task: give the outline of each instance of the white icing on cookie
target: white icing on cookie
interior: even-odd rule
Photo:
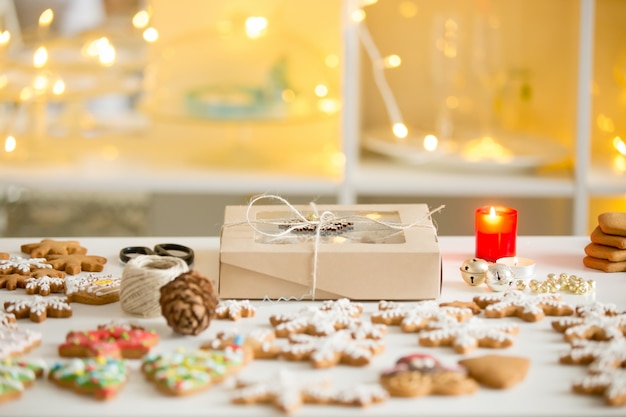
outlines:
[[[574,380],[573,384],[575,388],[583,389],[589,393],[597,393],[602,392],[607,402],[617,405],[624,405],[624,396],[626,396],[626,369],[609,369],[596,373],[591,373],[578,379]]]
[[[404,304],[382,300],[378,304],[379,311],[372,314],[372,321],[377,322],[386,322],[392,324],[400,324],[403,331],[412,332],[418,331],[424,328],[428,321],[436,319],[443,316],[454,317],[465,319],[473,316],[471,309],[451,306],[445,306],[441,307],[436,301],[432,300],[421,301],[416,303]]]
[[[44,297],[37,295],[26,299],[24,299],[10,302],[5,308],[6,311],[17,315],[25,310],[29,311],[33,315],[37,316],[38,318],[45,317],[49,309],[59,311],[71,311],[71,307],[70,305],[65,297]]]
[[[338,329],[343,329],[358,322],[358,318],[355,318],[332,311],[324,311],[312,305],[294,313],[278,314],[271,317],[272,322],[275,323],[275,328],[278,336],[288,334],[305,332],[320,335],[326,335],[334,333]]]
[[[220,300],[215,310],[216,316],[221,317],[226,317],[230,318],[234,320],[241,317],[248,316],[253,316],[256,312],[256,308],[251,304],[249,300]]]
[[[444,317],[437,320],[430,322],[428,326],[430,330],[426,330],[419,333],[420,342],[425,341],[441,342],[443,341],[452,340],[452,346],[459,349],[466,350],[480,346],[481,341],[494,342],[501,347],[509,347],[513,342],[513,335],[519,331],[518,326],[506,323],[496,323],[492,320],[482,319],[474,317],[462,322],[459,322],[452,318]]]
[[[565,328],[565,336],[567,340],[588,338],[590,332],[601,331],[606,339],[620,338],[626,335],[626,314],[611,316],[595,313],[587,313],[582,317],[568,317],[555,321],[560,328]]]
[[[49,269],[53,267],[49,264],[45,258],[25,258],[18,256],[12,256],[7,260],[0,260],[0,272],[10,271],[14,271],[23,274],[30,272],[34,268],[44,269],[47,268]]]
[[[38,293],[43,295],[48,294],[54,289],[64,289],[64,279],[46,276],[38,278],[28,278],[25,282],[25,290],[30,293]]]
[[[491,311],[496,311],[501,312],[511,307],[521,308],[523,313],[531,314],[541,318],[547,313],[545,311],[547,307],[568,309],[573,311],[573,308],[568,304],[561,301],[561,297],[557,294],[530,294],[519,291],[507,291],[505,292],[481,295],[474,297],[475,301],[488,303],[485,309],[486,312]]]
[[[589,366],[589,370],[595,372],[600,372],[621,367],[626,365],[626,337],[620,337],[606,341],[594,341],[585,339],[572,341],[569,352],[561,356],[561,359],[570,359],[577,363],[582,362],[589,358],[593,360]]]
[[[103,275],[89,274],[86,276],[68,276],[65,282],[67,295],[72,295],[81,292],[98,296],[102,296],[119,293],[121,282],[121,277],[115,277],[112,275]]]
[[[0,359],[7,358],[29,350],[33,347],[41,343],[42,338],[42,334],[28,329],[18,329],[14,328],[0,327]]]

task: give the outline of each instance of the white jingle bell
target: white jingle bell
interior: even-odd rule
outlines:
[[[488,287],[492,290],[498,292],[509,290],[515,287],[515,276],[512,270],[509,266],[501,264],[493,264],[489,266],[485,275],[485,280]]]
[[[472,286],[476,286],[481,285],[485,282],[485,275],[487,271],[489,266],[489,262],[479,258],[471,258],[464,261],[460,269],[462,277],[467,284]]]

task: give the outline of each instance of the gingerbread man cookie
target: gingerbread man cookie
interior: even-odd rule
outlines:
[[[104,356],[131,359],[136,359],[141,358],[149,352],[159,341],[159,336],[153,330],[147,330],[141,326],[129,325],[100,325],[96,330],[86,331],[71,331],[66,336],[66,341],[58,347],[59,356],[66,357],[85,357]]]
[[[418,397],[428,395],[464,395],[474,393],[478,388],[477,382],[468,377],[465,368],[459,366],[453,367],[447,367],[443,365],[433,355],[416,353],[399,358],[393,367],[384,371],[380,377],[380,382],[392,397]]]
[[[72,316],[72,309],[66,297],[44,297],[37,295],[28,299],[9,301],[4,303],[5,310],[10,313],[14,314],[17,319],[30,318],[31,321],[39,323],[44,321],[48,318],[67,318]]]
[[[126,383],[128,372],[125,361],[113,358],[98,357],[82,359],[76,358],[67,363],[56,363],[50,369],[48,376],[49,380],[58,386],[64,388],[69,388],[80,394],[91,395],[100,400],[107,400],[113,398],[124,385]]]

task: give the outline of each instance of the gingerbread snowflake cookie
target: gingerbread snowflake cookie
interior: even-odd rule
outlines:
[[[568,352],[560,356],[559,361],[564,364],[574,364],[589,365],[590,371],[599,372],[609,369],[613,369],[622,367],[626,367],[626,337],[620,337],[606,341],[576,340],[572,341]]]
[[[489,320],[473,317],[466,321],[458,322],[456,319],[444,316],[434,321],[429,322],[428,329],[421,331],[418,335],[420,345],[426,347],[451,346],[458,353],[464,354],[478,347],[493,348],[506,348],[512,346],[514,340],[513,336],[517,334],[519,330],[517,325],[506,323],[494,323]]]
[[[17,327],[15,323],[16,323],[16,318],[14,314],[5,312],[6,311],[0,311],[0,327],[15,328]]]
[[[88,272],[103,272],[104,266],[107,262],[107,258],[100,256],[74,253],[72,254],[50,254],[45,256],[49,264],[56,270],[64,271],[68,274],[75,275],[83,271]]]
[[[256,313],[256,308],[251,304],[249,300],[220,300],[215,310],[215,317],[218,319],[229,319],[235,321],[245,317],[254,317]]]
[[[619,368],[617,369],[610,369],[598,372],[590,372],[586,375],[575,380],[572,385],[573,392],[590,395],[601,395],[604,397],[606,404],[613,406],[622,406],[626,405],[626,369]]]
[[[101,305],[115,302],[119,300],[121,280],[121,276],[90,274],[83,276],[72,276],[65,279],[65,292],[70,302],[73,302],[96,305]]]
[[[572,341],[578,339],[606,340],[626,336],[626,313],[620,311],[613,304],[605,304],[596,302],[588,305],[576,306],[576,316],[572,317],[565,317],[552,322],[552,327],[557,331],[563,333],[566,341]]]
[[[46,296],[52,293],[60,293],[65,291],[65,282],[64,278],[53,277],[46,275],[40,277],[33,277],[29,278],[24,281],[24,287],[26,294],[36,294]]]
[[[535,322],[543,319],[546,315],[553,316],[566,316],[574,314],[574,308],[570,305],[561,301],[560,295],[556,294],[528,294],[521,291],[512,290],[499,293],[486,294],[473,297],[473,301],[484,310],[485,317],[490,318],[498,318],[516,316],[527,322]]]
[[[426,328],[429,322],[443,316],[452,317],[459,321],[465,320],[473,316],[472,310],[464,307],[450,306],[445,306],[441,307],[436,301],[429,300],[413,303],[404,304],[395,302],[384,301],[380,301],[378,305],[378,312],[373,313],[370,320],[375,323],[382,323],[388,325],[400,325],[403,332],[417,332]]]
[[[412,354],[399,358],[393,367],[382,372],[380,376],[380,382],[392,397],[418,397],[428,395],[464,395],[474,393],[478,388],[478,384],[473,379],[469,378],[464,368],[459,366],[445,366],[433,356],[428,354]]]
[[[315,336],[307,334],[293,334],[289,336],[289,344],[282,348],[281,355],[284,359],[297,361],[308,360],[316,368],[325,368],[332,367],[340,363],[352,366],[364,366],[370,363],[373,356],[384,350],[384,342],[380,339],[375,339],[367,336],[357,337],[355,331],[345,329],[323,336]]]
[[[297,334],[301,333],[318,336],[331,334],[339,330],[347,328],[360,321],[358,317],[354,317],[349,314],[343,313],[339,310],[323,310],[318,307],[312,306],[308,306],[296,312],[290,313],[277,314],[270,316],[270,322],[274,327],[277,337],[288,337],[293,334]]]
[[[8,301],[4,303],[5,311],[14,314],[17,319],[29,318],[34,322],[42,322],[49,318],[67,318],[72,316],[72,309],[66,297],[44,297],[36,295],[27,299]]]

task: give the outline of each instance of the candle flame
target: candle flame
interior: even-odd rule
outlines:
[[[490,209],[489,213],[489,217],[493,219],[494,218],[496,217],[496,212],[494,206],[491,206]]]
[[[43,28],[50,26],[54,18],[54,13],[52,9],[48,8],[41,13],[38,23],[40,27],[45,27]]]

